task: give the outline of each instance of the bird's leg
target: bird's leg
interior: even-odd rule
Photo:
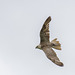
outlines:
[[[59,41],[55,41],[58,39],[56,37],[55,39],[51,41],[52,47],[53,48],[60,50],[61,50],[61,43],[60,45]]]

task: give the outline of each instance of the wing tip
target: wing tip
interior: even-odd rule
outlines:
[[[44,23],[46,26],[51,20],[51,16],[49,16]]]
[[[50,16],[48,18],[51,22],[51,16]]]
[[[54,62],[54,63],[59,66],[62,67],[65,65],[61,62],[57,60]]]
[[[60,61],[61,64],[59,66],[63,67],[65,65],[61,62]]]

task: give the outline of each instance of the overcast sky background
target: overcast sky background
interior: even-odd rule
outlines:
[[[75,0],[0,0],[0,75],[56,75],[65,75],[63,74],[71,75],[75,75]],[[50,33],[51,37],[50,40],[51,40],[57,37],[60,42],[62,46],[62,50],[61,51],[55,50],[55,51],[60,59],[64,64],[64,67],[60,67],[54,64],[49,60],[46,57],[43,51],[34,48],[40,43],[40,39],[39,34],[41,28],[44,22],[48,16],[51,16],[52,19],[50,23]]]

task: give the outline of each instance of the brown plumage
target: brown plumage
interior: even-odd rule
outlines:
[[[49,59],[54,63],[57,65],[62,66],[63,66],[63,63],[61,62],[60,61],[56,54],[52,48],[54,48],[60,50],[61,50],[61,44],[60,44],[58,40],[57,42],[57,38],[56,38],[50,42],[49,39],[50,35],[49,37],[49,22],[51,21],[51,17],[49,16],[44,23],[42,28],[40,32],[40,43],[36,48],[43,50],[47,57]]]

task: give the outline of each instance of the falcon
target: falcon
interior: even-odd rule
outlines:
[[[49,60],[50,60],[54,63],[59,66],[63,66],[63,64],[59,59],[57,56],[57,55],[53,49],[53,48],[59,50],[61,50],[61,43],[60,45],[59,40],[58,42],[56,37],[54,40],[50,41],[49,39],[50,35],[49,37],[50,33],[49,35],[49,22],[51,21],[51,17],[49,16],[44,23],[42,28],[40,32],[40,44],[37,46],[35,47],[37,48],[44,51],[44,52]]]

